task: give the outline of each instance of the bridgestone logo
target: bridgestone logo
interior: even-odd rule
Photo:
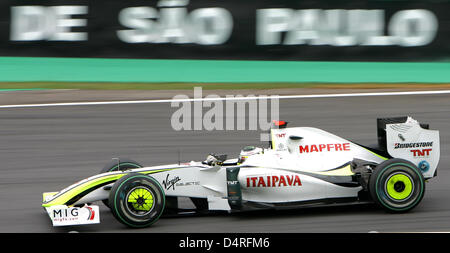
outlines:
[[[433,146],[433,142],[421,142],[417,143],[395,143],[394,145],[394,149],[407,148],[416,148],[427,147],[431,147]]]

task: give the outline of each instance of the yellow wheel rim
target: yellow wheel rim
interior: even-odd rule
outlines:
[[[404,174],[398,173],[399,174],[395,174],[388,179],[386,183],[386,189],[387,193],[392,199],[399,200],[404,200],[408,198],[411,194],[413,191],[413,184],[412,179],[408,176]]]
[[[139,187],[130,192],[128,196],[127,202],[130,203],[133,208],[137,211],[150,211],[153,206],[153,196],[151,192],[147,189],[145,188]]]

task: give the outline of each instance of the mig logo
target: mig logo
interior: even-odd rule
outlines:
[[[77,208],[65,208],[67,209],[63,209],[53,210],[53,221],[61,222],[68,221],[77,221],[79,218],[79,209]]]

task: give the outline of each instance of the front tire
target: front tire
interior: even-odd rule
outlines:
[[[396,213],[406,212],[416,207],[423,197],[425,192],[425,184],[424,179],[419,169],[413,164],[407,160],[394,158],[383,162],[376,167],[369,180],[369,191],[373,200],[380,206],[389,212]]]
[[[137,228],[148,227],[158,220],[163,212],[165,205],[165,196],[164,191],[159,183],[153,177],[138,173],[131,173],[117,180],[110,192],[109,202],[111,206],[111,210],[115,218],[124,224],[130,227]]]

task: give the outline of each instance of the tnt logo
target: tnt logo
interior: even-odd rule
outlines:
[[[431,151],[432,151],[431,147],[430,149],[421,149],[423,150],[418,149],[414,150],[410,150],[410,152],[412,152],[414,157],[422,157],[429,156]]]

